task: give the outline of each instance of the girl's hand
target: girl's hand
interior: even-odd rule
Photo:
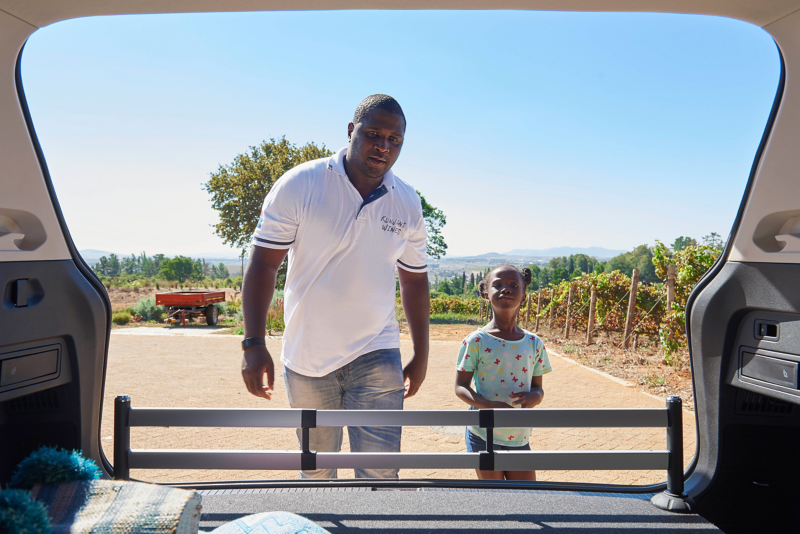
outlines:
[[[538,405],[542,402],[544,394],[542,388],[535,388],[528,392],[519,392],[511,393],[510,397],[518,399],[511,403],[515,406],[519,405],[523,408],[532,408]]]

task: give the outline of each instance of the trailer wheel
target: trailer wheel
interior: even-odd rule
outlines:
[[[205,309],[205,314],[207,325],[214,326],[218,325],[218,319],[219,311],[217,307],[213,305],[210,306]]]

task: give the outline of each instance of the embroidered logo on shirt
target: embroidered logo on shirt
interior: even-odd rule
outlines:
[[[407,223],[395,218],[390,218],[386,216],[381,217],[382,226],[382,230],[387,232],[391,232],[398,235],[400,234],[402,230],[406,228]]]

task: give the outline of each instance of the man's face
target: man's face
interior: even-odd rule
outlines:
[[[381,178],[392,167],[399,155],[403,144],[405,128],[405,122],[402,116],[380,109],[373,109],[357,124],[350,123],[347,128],[350,141],[347,156],[347,162],[357,173],[365,175],[370,178]]]

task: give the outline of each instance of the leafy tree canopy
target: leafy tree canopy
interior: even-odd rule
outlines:
[[[715,232],[711,232],[710,234],[702,237],[703,245],[710,247],[721,252],[724,247],[725,243],[723,240],[721,235]]]
[[[212,195],[212,207],[219,212],[220,221],[214,226],[216,234],[220,236],[226,244],[244,250],[249,244],[256,227],[264,198],[278,178],[294,167],[304,162],[332,155],[331,151],[324,146],[309,143],[299,148],[282,137],[278,140],[263,141],[259,146],[251,146],[247,152],[237,155],[230,165],[221,165],[217,171],[210,174],[210,179],[204,186],[205,190]]]
[[[430,205],[422,194],[417,190],[422,205],[423,217],[425,221],[427,236],[427,253],[429,257],[438,259],[445,255],[448,246],[440,232],[446,223],[446,217],[441,210]]]
[[[191,278],[198,278],[203,276],[199,272],[195,272],[196,264],[191,258],[183,256],[178,256],[165,262],[162,267],[161,274],[166,280],[176,280],[182,283]]]
[[[282,137],[278,140],[271,139],[251,148],[247,152],[237,155],[230,165],[221,165],[217,171],[210,173],[210,179],[203,187],[211,195],[213,208],[219,212],[219,223],[214,225],[215,233],[222,238],[224,243],[243,250],[248,246],[255,230],[264,198],[277,180],[290,169],[304,162],[329,156],[333,154],[325,145],[319,146],[311,142],[299,148]],[[439,258],[445,254],[447,246],[440,232],[446,223],[446,217],[441,210],[430,205],[420,193],[422,208],[428,234],[428,255],[433,258]],[[285,261],[278,278],[285,277]]]
[[[645,283],[654,283],[660,281],[655,272],[655,268],[652,261],[653,255],[653,250],[646,245],[640,245],[632,251],[621,254],[609,260],[605,266],[605,271],[610,272],[618,270],[628,276],[632,276],[633,269],[638,269],[640,273],[639,280]]]
[[[679,252],[689,246],[696,246],[697,244],[696,240],[687,236],[681,236],[677,238],[673,244],[672,248],[675,252]]]

